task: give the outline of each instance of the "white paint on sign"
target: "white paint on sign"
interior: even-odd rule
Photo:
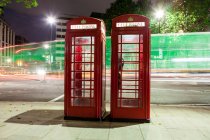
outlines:
[[[74,29],[79,29],[77,30],[84,29],[96,29],[97,27],[97,25],[95,24],[87,24],[83,25],[71,25],[71,27],[69,28]]]
[[[145,22],[118,22],[117,24],[116,22],[116,27],[145,27]]]

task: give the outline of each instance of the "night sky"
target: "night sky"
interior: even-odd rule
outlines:
[[[16,34],[24,36],[29,42],[37,42],[50,40],[50,26],[46,23],[45,18],[48,15],[54,15],[58,16],[63,15],[84,16],[90,16],[91,12],[96,12],[105,13],[106,9],[110,7],[110,3],[114,2],[116,0],[38,0],[39,6],[35,8],[29,9],[24,8],[23,4],[18,4],[14,3],[10,4],[5,10],[4,17],[8,24],[11,25]]]

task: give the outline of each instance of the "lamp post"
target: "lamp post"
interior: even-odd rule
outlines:
[[[160,32],[160,22],[162,18],[164,15],[164,11],[160,9],[155,12],[155,16],[158,20],[158,25],[159,23],[158,27],[159,25],[159,34]]]
[[[52,41],[53,37],[53,32],[52,34],[53,29],[53,25],[56,23],[56,17],[54,16],[48,16],[46,19],[48,24],[50,24],[50,41]],[[52,60],[51,61],[52,57],[51,58],[52,53],[51,50],[52,52],[51,48],[52,50],[52,45],[50,48],[50,59],[49,57],[50,61],[49,60],[50,64],[50,70],[52,70],[51,66]]]
[[[47,19],[46,19],[48,24],[50,24],[50,39],[52,42],[52,27],[56,22],[56,17],[54,16],[48,16]]]

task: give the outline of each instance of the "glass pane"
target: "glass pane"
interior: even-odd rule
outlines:
[[[137,72],[122,72],[122,80],[138,80],[139,74],[138,70]],[[130,81],[130,83],[134,82],[135,81]]]
[[[91,44],[91,37],[87,36],[82,36],[84,37],[75,37],[75,43],[76,45],[81,44]]]
[[[139,43],[139,35],[122,35],[122,43]]]
[[[128,107],[135,108],[139,107],[139,99],[118,99],[118,106],[123,107]]]
[[[74,50],[75,46],[72,46],[71,54],[72,53],[74,53]]]
[[[139,61],[139,53],[138,52],[136,53],[122,53],[122,57],[124,61]],[[119,55],[121,55],[120,53]]]
[[[95,37],[92,37],[92,44],[95,44]]]
[[[72,37],[72,45],[74,45],[74,37]]]
[[[122,52],[139,52],[139,44],[122,44]]]
[[[87,98],[72,98],[71,101],[72,106],[93,106],[94,105],[93,102],[94,104],[93,99]]]
[[[138,93],[137,95],[138,91],[136,92],[127,91],[123,90],[122,93],[123,91],[122,95],[122,98],[134,98],[132,99],[138,98]]]
[[[121,43],[121,36],[123,35],[118,35],[118,43]]]

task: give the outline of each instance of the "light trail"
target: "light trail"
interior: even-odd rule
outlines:
[[[16,45],[7,46],[2,48],[0,48],[0,51],[11,48],[19,47],[28,46],[42,44],[52,43],[59,42],[64,42],[64,40],[53,40],[55,41],[50,41],[36,42],[26,44]]]
[[[22,51],[31,50],[35,50],[40,48],[44,48],[42,47],[35,47],[37,48],[32,48],[22,49],[18,50],[15,52],[16,54]]]
[[[181,92],[185,91],[186,93],[186,90],[182,90],[172,89],[158,88],[150,88],[153,90],[162,90],[173,91],[177,91]],[[196,92],[199,93],[204,91],[194,90],[188,90],[187,91],[192,92]]]

